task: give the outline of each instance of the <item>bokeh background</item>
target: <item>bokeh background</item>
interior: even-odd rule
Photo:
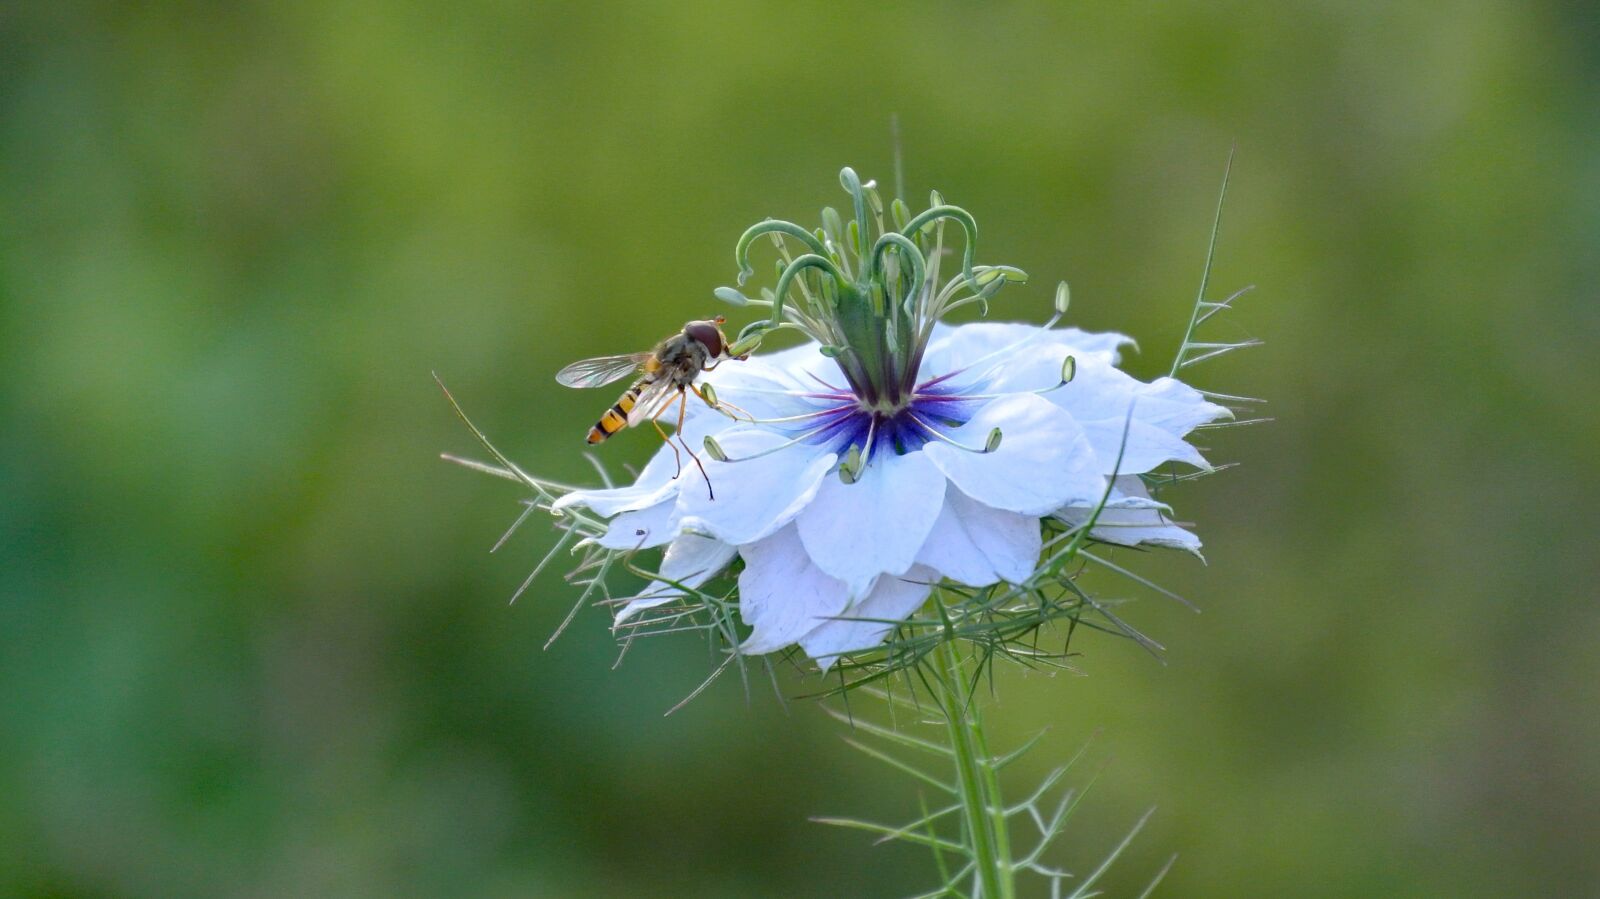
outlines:
[[[0,18],[0,894],[23,896],[885,896],[930,886],[928,857],[807,822],[818,813],[894,819],[915,811],[908,781],[848,749],[821,708],[730,677],[666,719],[712,661],[693,637],[640,645],[617,670],[604,612],[589,609],[549,651],[540,651],[574,594],[548,574],[514,607],[504,602],[552,538],[543,524],[487,553],[517,510],[515,487],[440,463],[438,452],[473,449],[429,377],[435,370],[512,456],[553,478],[590,478],[580,438],[608,397],[560,389],[550,375],[574,357],[639,348],[716,304],[741,229],[768,214],[814,223],[843,165],[890,179],[889,114],[899,114],[912,198],[935,186],[981,221],[980,259],[1026,267],[1035,284],[1004,295],[997,314],[1042,320],[1056,279],[1072,281],[1076,324],[1138,336],[1137,375],[1164,372],[1192,300],[1225,157],[1239,147],[1215,276],[1217,292],[1259,285],[1212,336],[1263,338],[1265,347],[1192,370],[1201,387],[1270,396],[1272,425],[1210,434],[1211,458],[1243,465],[1175,495],[1207,541],[1209,566],[1162,554],[1137,558],[1142,570],[1203,605],[1201,616],[1149,596],[1128,615],[1171,648],[1162,664],[1112,637],[1083,639],[1080,677],[1005,677],[993,717],[1003,745],[1051,728],[1015,790],[1088,742],[1077,784],[1098,776],[1055,861],[1086,871],[1150,805],[1160,809],[1107,885],[1129,896],[1174,852],[1168,896],[1600,895],[1600,611],[1595,602],[1600,301],[1600,19],[1586,3],[1055,5],[551,4],[322,1],[221,4],[5,3]],[[602,448],[613,467],[643,460],[653,440],[632,434]],[[790,671],[778,683],[792,698],[818,685]]]

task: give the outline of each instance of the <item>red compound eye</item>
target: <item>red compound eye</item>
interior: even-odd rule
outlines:
[[[691,338],[704,345],[712,356],[720,356],[723,351],[723,339],[716,321],[693,321],[684,326],[684,333]]]

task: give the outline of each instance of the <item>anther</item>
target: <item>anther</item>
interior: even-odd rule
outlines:
[[[835,425],[837,421],[829,421],[818,427],[802,433],[793,438],[782,443],[748,456],[730,457],[720,445],[709,434],[704,440],[706,451],[717,461],[730,463],[748,461],[770,455],[803,442]]]
[[[995,452],[1000,446],[1003,438],[1002,430],[998,427],[991,429],[982,447],[975,447],[960,442],[950,437],[937,429],[917,415],[911,414],[910,418],[932,437],[963,451],[979,454],[987,454]]]
[[[954,402],[997,399],[1005,396],[1018,395],[1013,393],[975,394],[957,394],[927,393],[919,391],[913,395],[918,399],[948,401]],[[1075,356],[1069,355],[1063,358],[1059,381],[1055,385],[1024,392],[1029,394],[1038,395],[1047,394],[1067,385],[1074,379],[1076,371]],[[941,378],[925,383],[924,387],[934,384]]]
[[[839,473],[841,481],[846,484],[853,484],[858,480],[862,469],[861,451],[859,445],[853,444],[849,448],[845,459],[840,466]]]

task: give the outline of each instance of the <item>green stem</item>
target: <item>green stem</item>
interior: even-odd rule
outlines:
[[[983,733],[981,717],[975,704],[967,701],[964,689],[964,668],[951,641],[945,641],[933,654],[937,676],[933,679],[946,723],[954,756],[965,825],[971,837],[977,876],[984,899],[1015,899],[1015,885],[1004,807],[999,791],[998,780],[990,758]]]
[[[1182,366],[1185,356],[1204,307],[1210,272],[1213,265],[1221,218],[1233,160],[1233,151],[1230,151],[1225,170],[1209,240],[1205,263],[1199,290],[1184,336],[1169,373],[1169,377],[1175,377]]]

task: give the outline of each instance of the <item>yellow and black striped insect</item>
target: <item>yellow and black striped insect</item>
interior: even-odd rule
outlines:
[[[725,318],[718,316],[713,319],[692,321],[647,352],[590,358],[569,364],[556,374],[557,381],[565,386],[581,388],[600,387],[637,373],[637,379],[588,431],[587,443],[598,444],[623,429],[649,420],[673,449],[680,473],[682,468],[678,445],[687,451],[705,477],[704,465],[682,437],[688,391],[705,401],[706,397],[694,383],[701,372],[711,370],[727,358],[728,341],[721,328]],[[676,445],[660,424],[660,418],[677,404],[677,441]]]

